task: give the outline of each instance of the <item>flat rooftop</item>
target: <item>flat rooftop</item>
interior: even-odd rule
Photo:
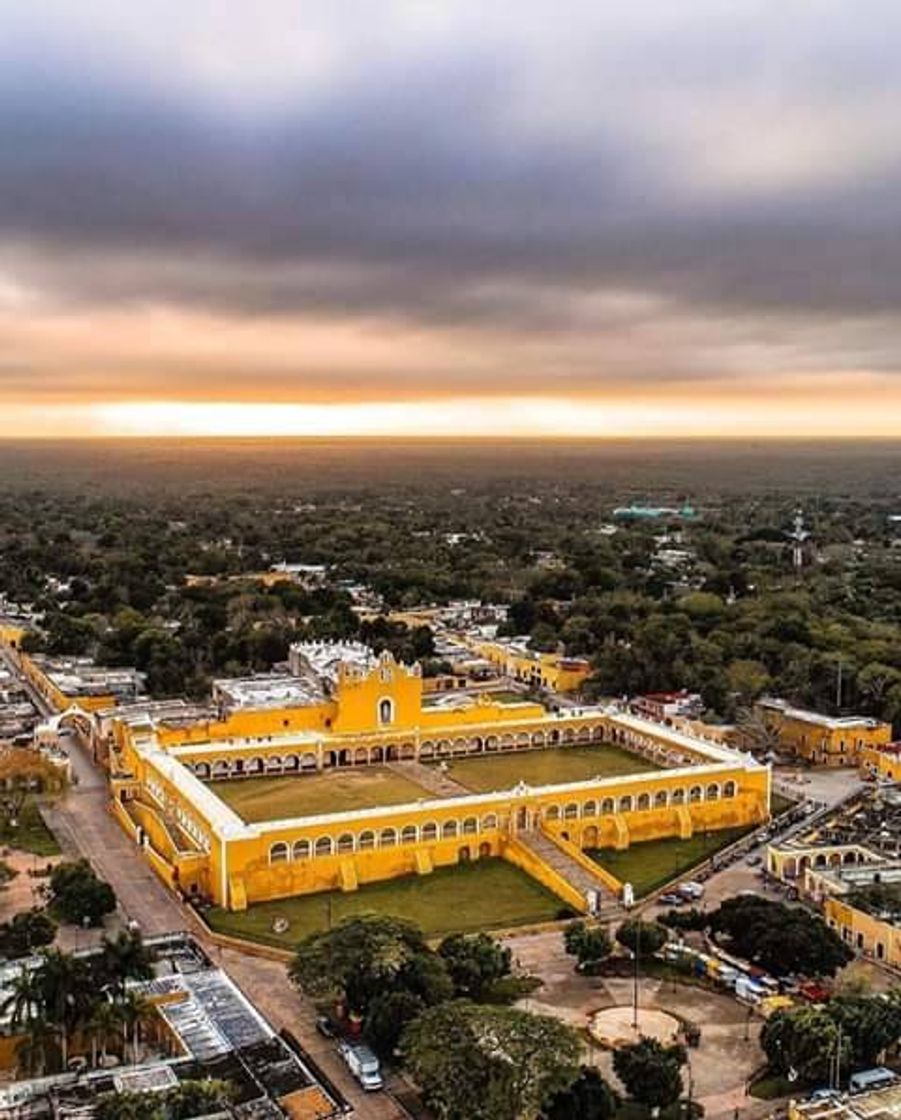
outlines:
[[[212,690],[214,698],[232,709],[259,709],[304,707],[323,703],[327,697],[319,681],[312,677],[293,676],[270,674],[262,676],[220,679],[213,681]]]
[[[862,728],[871,729],[881,726],[883,721],[878,720],[871,717],[857,716],[832,717],[810,710],[795,707],[782,699],[765,697],[757,701],[758,706],[771,711],[778,712],[788,718],[834,730]]]

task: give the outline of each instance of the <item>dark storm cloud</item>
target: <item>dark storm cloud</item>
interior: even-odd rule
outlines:
[[[89,39],[69,23],[54,38],[37,5],[17,17],[0,76],[0,261],[14,282],[55,308],[151,303],[230,314],[385,319],[455,330],[563,336],[572,378],[580,381],[598,339],[661,315],[704,321],[733,316],[729,334],[778,335],[773,344],[803,368],[829,360],[892,370],[900,363],[901,340],[885,322],[901,303],[901,144],[895,124],[901,89],[892,37],[900,27],[895,5],[877,2],[865,23],[846,6],[828,1],[805,14],[786,12],[784,4],[698,2],[679,23],[647,1],[616,17],[580,4],[530,28],[530,8],[500,6],[509,23],[456,19],[437,29],[404,19],[378,30],[374,11],[354,4],[346,26],[324,17],[301,64],[271,36],[272,67],[256,56],[253,23],[228,22],[204,50],[204,25],[158,24],[172,40],[171,60],[151,28],[160,11],[132,14],[133,28],[107,3],[81,6],[96,17],[98,35]],[[672,363],[675,376],[715,369],[717,358],[703,352]],[[655,355],[634,363],[639,376],[668,376]],[[287,39],[306,34],[288,18],[294,6],[280,6]],[[854,321],[878,323],[863,342]],[[623,292],[646,298],[622,306]],[[223,53],[231,66],[209,71]],[[366,32],[383,36],[370,51]],[[333,60],[318,74],[318,57]]]

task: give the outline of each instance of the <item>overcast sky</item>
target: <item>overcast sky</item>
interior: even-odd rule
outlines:
[[[901,434],[901,8],[897,0],[721,0],[419,2],[160,0],[6,0],[0,11],[0,407],[17,433],[186,430],[319,430],[454,431],[470,417],[471,431],[730,432]]]

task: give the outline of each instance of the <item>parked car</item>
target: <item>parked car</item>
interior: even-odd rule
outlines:
[[[658,904],[665,906],[680,907],[686,903],[686,898],[679,894],[675,893],[665,893],[658,898]]]
[[[695,901],[703,897],[705,889],[703,885],[697,881],[686,881],[677,888],[678,892],[682,897]]]
[[[376,1091],[385,1087],[378,1058],[369,1048],[363,1045],[343,1042],[339,1044],[339,1051],[349,1070],[365,1091]]]
[[[323,1037],[333,1039],[337,1037],[337,1031],[334,1023],[328,1016],[322,1015],[317,1018],[315,1023],[316,1029]]]
[[[762,861],[762,856],[758,853],[753,853],[748,855],[745,862],[748,866],[753,867],[758,866]]]

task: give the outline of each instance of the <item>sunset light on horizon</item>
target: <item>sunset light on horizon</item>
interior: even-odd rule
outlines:
[[[901,163],[894,111],[901,97],[891,32],[901,30],[901,8],[880,2],[871,21],[835,3],[805,8],[705,0],[687,7],[640,0],[625,11],[574,0],[567,15],[542,3],[421,5],[304,4],[275,0],[254,14],[209,0],[144,10],[99,0],[74,5],[40,0],[7,6],[0,57],[0,438],[182,435],[663,436],[901,436]]]

